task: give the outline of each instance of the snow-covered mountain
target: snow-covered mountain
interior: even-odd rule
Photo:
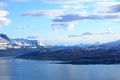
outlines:
[[[17,45],[25,47],[31,47],[29,46],[36,47],[45,46],[43,43],[37,40],[31,40],[20,38],[15,39],[13,41],[14,45]]]
[[[46,47],[46,45],[41,42],[37,40],[30,40],[21,38],[13,39],[9,38],[8,36],[4,34],[0,34],[0,49],[3,49],[16,48],[14,49],[19,48],[35,48]],[[93,45],[82,45],[82,44],[78,46],[78,45],[76,46],[80,47],[84,47],[89,46],[87,47],[92,46],[97,47],[95,46],[103,48],[107,47],[105,48],[116,47],[120,47],[120,40],[118,40],[116,41],[110,42],[102,44],[98,43],[97,43]],[[73,47],[75,47],[74,45]]]
[[[44,47],[45,45],[41,42],[37,40],[30,40],[21,38],[19,39],[20,38],[16,39],[12,39],[8,37],[8,36],[4,34],[0,34],[0,49],[14,48],[33,48]]]

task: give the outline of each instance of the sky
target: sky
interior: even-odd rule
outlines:
[[[24,38],[33,40],[36,39],[41,41],[46,44],[55,45],[74,45],[82,43],[86,44],[91,43],[95,43],[97,42],[104,43],[112,41],[119,40],[120,38],[120,1],[118,0],[0,0],[0,32],[8,35],[9,37],[14,38]]]

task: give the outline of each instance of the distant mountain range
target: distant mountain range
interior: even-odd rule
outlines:
[[[13,49],[22,48],[36,48],[45,46],[43,43],[37,40],[30,40],[21,38],[13,39],[9,38],[8,36],[4,34],[0,34],[0,49],[4,49],[15,48]]]
[[[74,46],[70,47],[61,47],[63,48],[59,47],[49,48],[50,49],[46,48],[46,50],[44,47],[44,49],[29,53],[30,54],[25,54],[17,56],[16,58],[28,59],[33,60],[47,60],[62,61],[61,63],[64,64],[120,64],[120,42],[119,40],[117,41],[111,42],[103,44],[101,44],[97,46],[96,45],[85,47],[78,47]]]
[[[102,47],[119,47],[120,45],[120,40],[115,41],[106,43],[99,45]]]
[[[120,46],[118,45],[113,45],[109,47],[108,44],[112,44],[113,43],[113,44],[116,42],[114,42],[109,43],[103,44],[99,46],[82,47],[71,47],[65,48],[59,49],[61,48],[54,50],[46,49],[40,50],[33,52],[32,52],[28,54],[24,54],[16,57],[19,58],[25,59],[38,60],[48,60],[61,61],[65,61],[60,63],[65,64],[117,64],[119,63],[120,65]],[[118,42],[120,41],[115,41]]]
[[[5,34],[0,34],[0,47],[1,51],[3,49],[8,49],[12,48],[16,49],[21,48],[36,48],[45,47],[46,45],[41,42],[42,41],[36,40],[31,40],[22,38],[12,39]],[[66,46],[59,46],[55,47],[54,45],[54,48],[60,48],[58,49],[62,48],[62,49],[66,48],[81,47],[86,48],[91,46],[98,47],[96,46],[101,47],[115,47],[120,46],[120,40],[117,40],[117,41],[105,43],[103,44],[98,43],[92,44],[81,44],[81,43],[77,45],[73,46],[68,46],[70,47]]]
[[[0,57],[12,57],[25,59],[42,60],[50,60],[65,61],[65,63],[76,64],[111,64],[120,63],[120,40],[114,41],[115,42],[110,42],[102,44],[98,43],[92,44],[87,44],[85,45],[81,44],[73,46],[48,46],[37,40],[30,40],[21,38],[13,39],[9,38],[8,36],[4,34],[0,34]]]

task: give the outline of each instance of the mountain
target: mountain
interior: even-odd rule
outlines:
[[[75,46],[71,47],[56,47],[56,46],[53,48],[48,48],[50,49],[46,48],[45,50],[45,48],[34,52],[28,53],[30,54],[24,54],[16,57],[19,58],[27,59],[40,60],[51,60],[62,61],[66,61],[63,63],[78,64],[115,64],[120,63],[120,40],[117,41],[111,42],[109,42],[104,44],[98,45],[98,42],[97,45],[93,45],[89,47],[73,47]]]
[[[20,48],[35,48],[44,47],[45,45],[41,42],[37,40],[30,40],[21,38],[13,39],[9,38],[8,36],[4,34],[0,34],[0,49],[4,49],[15,48],[13,49]]]
[[[20,38],[15,39],[13,40],[14,44],[19,46],[26,47],[38,47],[45,46],[43,43],[37,40],[31,40]]]
[[[120,47],[120,40],[115,41],[106,43],[99,45],[102,47]]]
[[[28,54],[24,54],[16,57],[17,58],[27,59],[36,60],[47,60],[62,61],[65,65],[66,63],[69,64],[115,64],[120,63],[120,48],[116,49],[116,48],[105,49],[107,48],[99,48],[95,47],[95,48],[90,47],[88,48],[75,48],[65,49],[54,51],[40,50],[33,52],[32,52]]]
[[[95,43],[89,44],[91,43],[87,44],[82,44],[82,43],[74,46],[79,47],[85,48],[93,46],[98,46],[102,43],[97,42]]]
[[[13,49],[22,48],[36,48],[45,47],[45,43],[44,45],[41,41],[35,40],[31,40],[22,38],[12,39],[5,34],[0,34],[0,49],[4,49],[15,48]],[[117,40],[117,41],[105,43],[103,44],[98,43],[92,44],[81,44],[73,46],[68,46],[70,47],[66,46],[60,46],[56,47],[55,45],[55,47],[51,46],[54,48],[50,48],[55,51],[56,50],[58,50],[70,48],[76,48],[74,47],[78,48],[82,47],[80,48],[94,47],[95,50],[97,46],[98,49],[98,47],[105,48],[106,47],[107,48],[116,47],[120,47],[120,40]]]
[[[6,40],[6,41],[10,41],[11,40],[8,36],[4,34],[0,34],[0,37]]]
[[[8,36],[4,34],[0,34],[0,49],[5,49],[13,47],[8,43],[11,42],[11,40]]]

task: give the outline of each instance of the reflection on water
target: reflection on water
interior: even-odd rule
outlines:
[[[120,80],[120,65],[78,65],[62,64],[49,64],[52,62],[48,61],[34,61],[30,60],[14,59],[0,59],[0,80]]]
[[[9,69],[8,66],[9,68],[8,64],[9,65],[7,61],[8,60],[0,59],[0,80],[9,80],[10,77],[6,75],[10,74],[9,73]]]

